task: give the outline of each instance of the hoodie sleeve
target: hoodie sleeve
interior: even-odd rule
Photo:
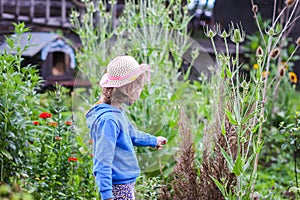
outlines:
[[[104,200],[109,198],[113,198],[112,187],[112,164],[115,152],[117,138],[119,133],[119,128],[115,122],[110,119],[102,121],[97,125],[95,127],[94,138],[94,170],[93,168],[94,173],[101,197]]]
[[[130,124],[129,127],[129,133],[132,141],[135,146],[147,146],[156,147],[157,143],[157,140],[155,136],[149,134],[138,130],[131,125],[133,124]]]

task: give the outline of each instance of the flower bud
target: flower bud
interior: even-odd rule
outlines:
[[[275,35],[275,31],[274,28],[271,27],[267,33],[269,36],[274,36]]]

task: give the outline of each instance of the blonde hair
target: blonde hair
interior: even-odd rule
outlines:
[[[102,93],[101,98],[102,96],[103,103],[120,105],[125,103],[126,104],[130,104],[131,100],[132,102],[133,95],[136,91],[137,90],[144,86],[146,75],[147,74],[143,73],[137,77],[134,81],[130,83],[120,87],[112,87],[102,88]]]

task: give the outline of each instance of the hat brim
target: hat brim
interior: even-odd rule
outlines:
[[[139,70],[135,73],[131,74],[130,76],[123,79],[114,80],[109,78],[108,74],[106,73],[103,75],[100,81],[100,86],[104,88],[113,87],[120,87],[128,84],[132,82],[137,79],[137,77],[144,73],[144,72],[149,71],[149,67],[151,66],[145,64],[141,64],[140,66],[140,70]]]

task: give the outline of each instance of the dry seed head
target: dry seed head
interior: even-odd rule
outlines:
[[[276,49],[272,50],[271,54],[271,58],[276,59],[280,53],[280,49],[278,48],[274,48]]]
[[[252,10],[255,14],[256,13],[258,12],[258,6],[257,5],[253,5]]]
[[[286,67],[282,66],[278,68],[278,73],[280,77],[286,76],[285,75],[285,68]]]
[[[299,47],[300,45],[300,37],[298,37],[296,41],[296,43]]]
[[[286,0],[285,3],[288,7],[293,6],[293,5],[295,2],[295,0]]]
[[[262,57],[264,53],[262,48],[260,47],[262,46],[259,46],[256,51],[256,56],[258,57]]]

